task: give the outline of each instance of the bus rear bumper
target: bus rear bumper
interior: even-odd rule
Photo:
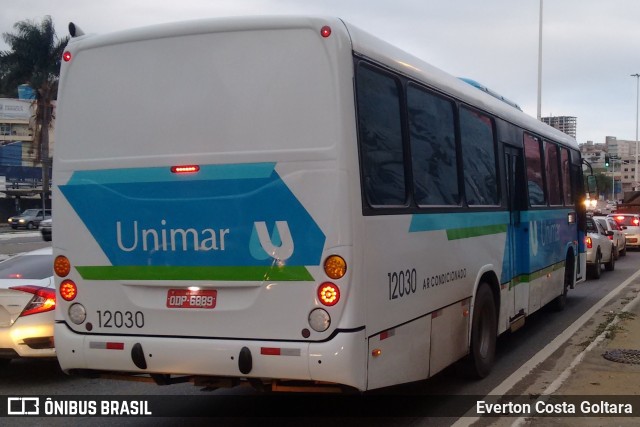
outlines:
[[[56,343],[64,342],[64,346],[56,350],[60,365],[65,372],[87,371],[127,373],[131,375],[150,374],[221,378],[256,378],[268,382],[272,380],[293,380],[335,383],[366,390],[367,342],[364,329],[337,333],[330,341],[316,343],[164,337],[118,336],[76,334],[63,322],[55,325]]]

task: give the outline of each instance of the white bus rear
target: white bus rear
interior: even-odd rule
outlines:
[[[118,372],[126,376],[148,374],[161,383],[186,380],[212,386],[244,380],[278,390],[330,384],[365,390],[427,378],[470,353],[476,375],[486,376],[492,363],[496,336],[553,299],[564,303],[566,291],[582,273],[582,247],[576,213],[581,181],[576,143],[507,105],[335,18],[279,18],[212,20],[160,26],[105,35],[75,37],[68,46],[60,84],[54,174],[56,282],[60,296],[56,311],[56,345],[60,363],[65,372]],[[438,197],[419,202],[415,159],[411,175],[406,137],[396,141],[384,123],[390,116],[407,117],[409,107],[387,108],[391,91],[415,88],[422,92],[434,91],[460,113],[450,116],[465,123],[442,148],[466,155],[468,164],[455,160],[428,167],[437,172]],[[559,206],[530,211],[516,189],[524,185],[522,134],[560,156],[556,171],[565,191]],[[523,231],[529,226],[543,237],[533,253]],[[478,144],[454,149],[467,134],[479,135]],[[478,164],[476,177],[457,180]],[[496,159],[506,154],[512,167]],[[405,124],[395,130],[406,136]],[[403,94],[395,103],[407,103]]]

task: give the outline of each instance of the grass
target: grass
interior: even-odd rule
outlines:
[[[597,337],[604,333],[604,337],[607,339],[613,339],[620,332],[626,330],[620,324],[620,322],[612,324],[617,317],[621,321],[634,319],[637,315],[627,312],[620,312],[616,313],[611,311],[605,314],[605,318],[597,327],[593,334],[586,340],[578,344],[580,346],[584,349],[590,345]]]

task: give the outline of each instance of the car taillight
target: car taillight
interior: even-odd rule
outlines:
[[[55,291],[52,289],[29,285],[23,286],[11,287],[10,289],[29,293],[34,295],[30,302],[25,307],[20,315],[22,317],[34,314],[41,313],[53,310],[56,302],[55,297]]]
[[[636,226],[640,225],[640,219],[637,219],[637,218],[633,220],[633,224]]]
[[[591,249],[592,247],[592,239],[590,237],[586,237],[586,240],[585,240],[587,248]]]

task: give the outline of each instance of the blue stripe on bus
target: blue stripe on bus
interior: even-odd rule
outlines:
[[[94,183],[103,185],[108,184],[148,183],[174,181],[179,179],[181,181],[207,181],[230,180],[259,179],[265,179],[271,176],[275,168],[275,163],[270,162],[266,163],[237,164],[219,165],[201,165],[199,172],[182,174],[178,176],[170,171],[171,166],[161,167],[119,169],[89,170],[75,171],[66,185],[81,185],[89,183]]]

